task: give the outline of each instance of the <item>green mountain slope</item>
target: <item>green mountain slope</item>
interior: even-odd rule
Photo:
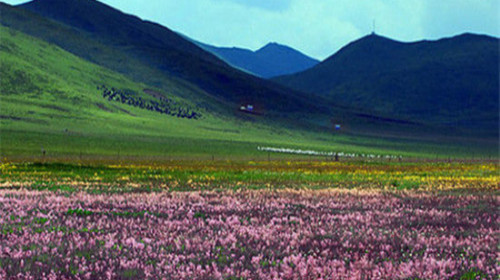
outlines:
[[[163,88],[175,95],[190,98],[198,97],[202,103],[208,101],[203,98],[203,91],[193,85],[172,76],[165,75],[139,60],[130,56],[111,45],[106,44],[94,39],[88,34],[77,30],[69,26],[55,22],[23,9],[0,3],[0,23],[4,26],[11,28],[44,40],[76,55],[84,59],[105,67],[107,66],[118,69],[116,71],[125,75],[136,81]]]
[[[296,89],[317,93],[337,103],[377,114],[442,126],[454,127],[481,132],[498,137],[499,87],[499,39],[471,34],[465,34],[457,37],[433,41],[425,41],[413,43],[401,43],[375,35],[368,36],[350,44],[317,66],[304,72],[288,76],[279,77],[274,80]]]
[[[219,103],[229,103],[234,109],[244,104],[253,104],[259,111],[267,113],[276,112],[320,112],[327,113],[328,109],[318,103],[312,102],[305,95],[234,69],[221,60],[178,35],[167,28],[153,23],[141,20],[134,16],[128,15],[94,0],[36,0],[12,9],[5,9],[9,14],[18,13],[14,16],[9,15],[3,20],[8,25],[31,35],[50,41],[79,56],[116,71],[134,76],[134,80],[161,85],[163,77],[172,77],[199,88]],[[52,28],[33,27],[37,24],[28,11],[62,24],[66,34],[54,32]],[[151,76],[149,72],[136,71],[135,63],[146,65],[159,75]],[[76,37],[85,38],[85,42],[92,41],[88,47],[82,46],[77,40],[68,40]],[[112,55],[104,54],[103,46],[112,49]],[[20,13],[24,13],[24,18],[20,18]]]

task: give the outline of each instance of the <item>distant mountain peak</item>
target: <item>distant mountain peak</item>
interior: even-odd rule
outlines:
[[[271,46],[284,46],[276,42],[269,42],[269,43],[264,46],[264,47]]]
[[[371,33],[363,37],[354,42],[364,41],[379,42],[385,42],[400,43],[399,41],[392,39],[388,37],[383,36],[376,33]]]
[[[264,51],[265,51],[284,50],[289,51],[300,53],[300,52],[292,48],[285,45],[280,44],[275,42],[270,42],[256,51],[256,53]]]
[[[272,41],[256,51],[245,49],[230,47],[228,48],[212,46],[194,41],[197,45],[221,58],[234,67],[264,78],[269,78],[282,75],[291,74],[306,70],[318,64],[318,61],[290,47]]]
[[[280,44],[276,42],[269,42],[269,43],[262,47],[261,49],[275,47],[284,47],[288,48],[287,46]]]

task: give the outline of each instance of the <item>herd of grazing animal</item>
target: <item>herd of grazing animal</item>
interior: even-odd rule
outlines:
[[[194,119],[198,119],[202,117],[200,113],[195,111],[191,108],[189,106],[180,104],[166,97],[155,100],[148,100],[138,96],[136,93],[128,90],[120,90],[113,88],[109,89],[103,85],[97,87],[98,90],[102,90],[102,96],[109,101],[115,101],[132,106],[147,110],[180,118]]]

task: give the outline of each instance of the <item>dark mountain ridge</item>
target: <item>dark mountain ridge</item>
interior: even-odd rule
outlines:
[[[411,43],[403,43],[376,35],[369,35],[351,43],[318,65],[306,71],[292,75],[278,77],[274,80],[295,89],[319,94],[336,103],[376,114],[417,121],[423,121],[431,124],[483,129],[498,134],[499,84],[499,40],[492,37],[468,33],[435,41],[422,41]]]
[[[276,43],[269,43],[256,51],[252,51],[247,49],[232,47],[234,48],[217,47],[197,42],[194,42],[204,49],[216,55],[231,65],[260,77],[266,78],[270,78],[278,76],[291,74],[303,71],[316,65],[320,62],[290,47]]]

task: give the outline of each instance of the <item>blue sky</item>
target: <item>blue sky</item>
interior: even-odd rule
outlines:
[[[101,0],[104,2],[125,12],[137,15],[142,18],[156,22],[203,42],[219,46],[237,46],[255,50],[270,42],[276,42],[288,45],[318,59],[326,58],[350,42],[370,33],[375,19],[376,30],[378,34],[402,41],[412,41],[424,39],[436,39],[468,32],[500,36],[500,0],[494,0]],[[1,1],[14,4],[25,2],[16,0]]]

